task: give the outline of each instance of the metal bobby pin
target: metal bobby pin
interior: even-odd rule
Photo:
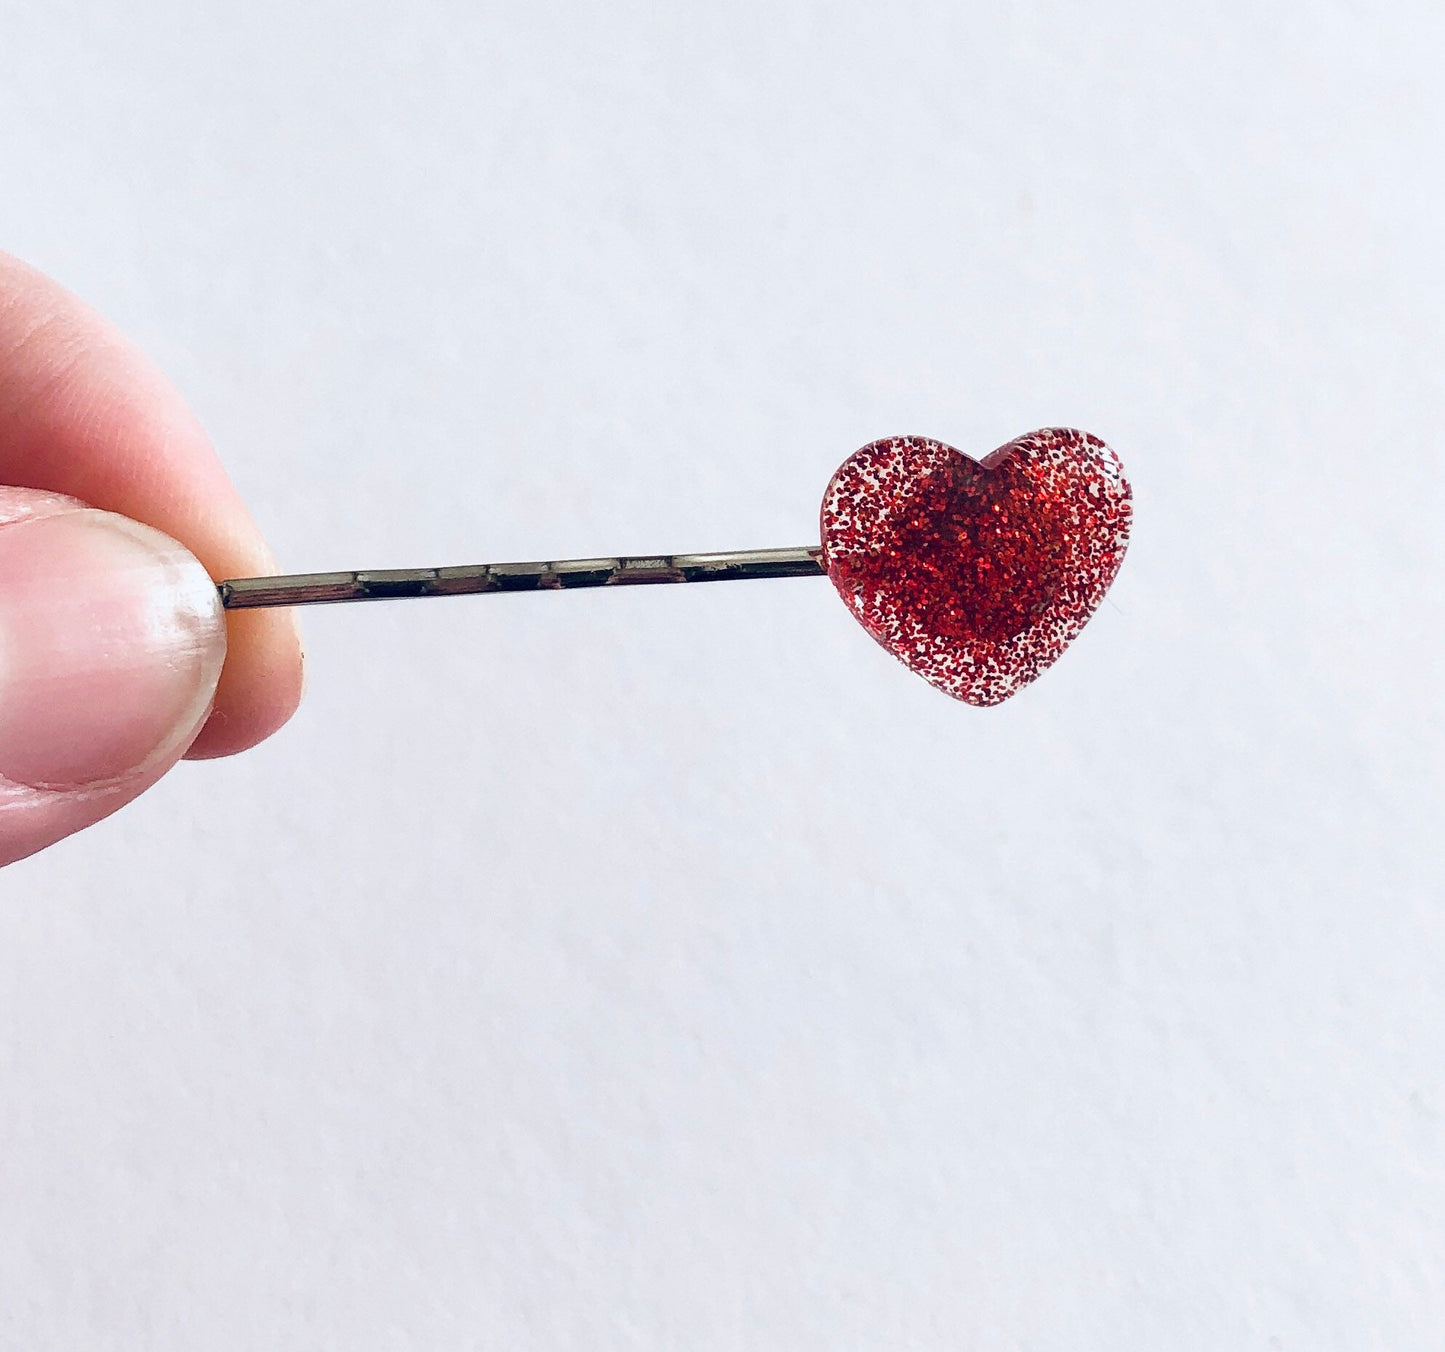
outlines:
[[[820,546],[719,553],[622,557],[416,569],[341,572],[232,579],[217,584],[223,605],[227,610],[403,598],[628,585],[824,575]]]

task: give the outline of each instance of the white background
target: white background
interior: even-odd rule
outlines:
[[[1443,16],[1438,4],[838,4],[102,3],[0,3],[0,243],[62,279],[133,333],[191,397],[289,570],[812,543],[827,475],[861,442],[916,431],[979,453],[1040,424],[1085,426],[1120,450],[1137,489],[1136,540],[1114,593],[1078,644],[1038,685],[994,712],[951,703],[875,648],[822,581],[442,601],[308,612],[309,694],[295,723],[253,755],[183,768],[120,817],[0,876],[0,1344],[9,1349],[1295,1349],[1438,1348],[1445,1323],[1445,915],[1439,823],[1445,279]]]

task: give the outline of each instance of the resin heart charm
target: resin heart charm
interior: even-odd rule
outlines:
[[[998,704],[1040,675],[1079,633],[1106,594],[1123,560],[1131,522],[1131,493],[1118,458],[1102,441],[1082,431],[1052,427],[1020,437],[979,461],[937,441],[907,436],[876,441],[855,452],[835,473],[824,495],[821,517],[823,562],[830,578],[856,618],[879,643],[934,686],[973,705]]]

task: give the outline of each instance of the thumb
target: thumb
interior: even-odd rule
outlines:
[[[156,781],[190,745],[210,709],[225,654],[225,625],[215,586],[195,556],[161,532],[117,514],[90,509],[74,499],[28,489],[0,488],[0,865],[21,858],[110,814]]]

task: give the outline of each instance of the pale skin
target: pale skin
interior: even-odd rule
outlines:
[[[276,572],[270,553],[195,417],[165,377],[113,327],[53,281],[0,253],[0,835],[0,863],[13,862],[102,819],[154,784],[179,759],[227,756],[254,746],[283,725],[299,704],[303,655],[294,621],[285,609],[221,613],[210,580]]]

